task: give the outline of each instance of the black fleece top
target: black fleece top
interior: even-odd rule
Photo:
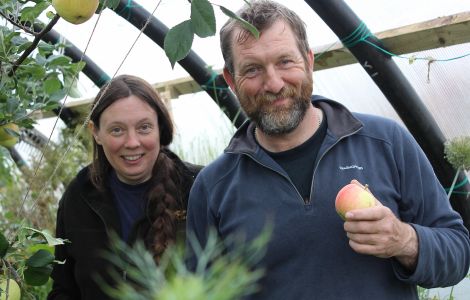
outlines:
[[[66,299],[101,300],[110,298],[100,290],[100,286],[96,282],[96,277],[100,276],[106,282],[113,285],[109,273],[111,266],[110,262],[102,257],[102,251],[108,249],[109,237],[112,232],[121,233],[121,228],[118,210],[109,191],[100,191],[91,183],[88,166],[79,172],[74,180],[70,183],[60,201],[57,215],[56,236],[71,241],[64,245],[56,246],[55,253],[56,260],[66,262],[62,264],[56,264],[51,275],[54,281],[52,289],[48,296],[48,300]],[[192,175],[189,183],[184,185],[188,190],[184,192],[184,196],[188,194],[194,178],[200,169],[199,166],[184,163],[187,171]],[[176,157],[176,161],[182,162]]]

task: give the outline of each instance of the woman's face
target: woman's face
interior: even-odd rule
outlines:
[[[107,159],[116,172],[119,179],[123,182],[129,184],[138,184],[150,179],[153,167],[157,159],[160,149],[160,138],[157,115],[154,109],[144,101],[133,95],[126,98],[119,99],[104,110],[101,115],[99,121],[99,128],[91,123],[93,133],[96,143],[102,146]]]

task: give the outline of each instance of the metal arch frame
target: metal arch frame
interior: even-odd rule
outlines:
[[[208,69],[206,64],[195,52],[191,50],[186,57],[178,62],[194,79],[201,87],[206,87],[205,90],[233,123],[238,128],[247,118],[245,114],[241,109],[238,101],[233,94],[228,88],[219,88],[222,87],[228,87],[223,77]],[[120,0],[120,1],[114,12],[134,26],[140,30],[148,20],[149,22],[143,33],[163,49],[164,47],[164,39],[169,29],[161,22],[136,2],[132,0]],[[216,89],[207,88],[209,84],[215,84]]]
[[[444,148],[445,138],[437,123],[409,82],[390,56],[365,43],[360,42],[348,48],[385,96],[424,151],[429,159],[442,185],[447,187],[451,186],[456,171],[444,157]],[[350,7],[343,0],[304,0],[308,5],[318,14],[340,39],[348,36],[357,29],[362,22]],[[461,214],[466,227],[470,230],[470,204],[465,195],[457,194],[452,194],[450,201],[453,208]],[[368,42],[379,44],[380,40],[370,35]],[[470,182],[463,187],[466,192],[470,192]],[[462,171],[459,175],[459,181],[463,181],[465,177]]]
[[[349,49],[372,79],[376,83],[422,148],[431,162],[441,183],[445,186],[450,186],[456,171],[444,158],[444,136],[434,119],[410,84],[393,61],[391,57],[363,43],[358,43]],[[325,22],[335,33],[339,37],[346,37],[360,25],[361,21],[350,8],[347,4],[340,0],[304,0]],[[115,12],[140,30],[148,19],[148,25],[143,32],[163,49],[164,47],[164,37],[168,31],[167,27],[133,0],[120,0]],[[206,65],[198,55],[191,50],[187,57],[179,62],[182,67],[186,69],[199,85],[204,86],[213,80],[216,82],[216,86],[227,86],[222,76],[213,78],[213,74],[205,67]],[[227,89],[205,90],[216,102],[220,106],[226,108],[225,112],[230,119],[235,121],[236,128],[240,126],[246,118],[233,94]],[[451,204],[463,217],[466,227],[470,229],[470,206],[463,195],[453,194],[451,198]],[[470,191],[470,184],[468,182],[464,187],[465,191]],[[67,55],[73,56],[74,51],[69,47],[70,51]],[[459,179],[464,180],[464,174],[460,173]],[[377,38],[370,41],[378,43]],[[88,72],[84,70],[88,77]]]

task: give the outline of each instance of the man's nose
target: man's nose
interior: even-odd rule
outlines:
[[[276,94],[280,92],[284,86],[284,81],[280,73],[272,66],[266,68],[265,72],[264,81],[264,91],[266,92],[270,92],[274,94]]]

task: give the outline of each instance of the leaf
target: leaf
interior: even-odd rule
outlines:
[[[164,41],[164,46],[165,52],[170,61],[173,69],[175,64],[175,63],[180,60],[187,56],[191,48],[194,36],[194,35],[190,20],[187,20],[171,28],[166,35]]]
[[[64,87],[69,96],[73,98],[77,98],[81,97],[81,93],[78,89],[77,81],[78,83],[78,78],[74,80],[74,78],[69,76],[66,76],[64,79]]]
[[[48,245],[43,243],[38,243],[40,244],[35,243],[35,244],[30,245],[27,250],[28,250],[28,253],[32,253],[36,252],[40,250],[44,250],[50,252],[51,254],[54,253],[54,247]]]
[[[43,285],[47,282],[52,271],[52,266],[48,265],[48,266],[36,268],[37,267],[27,267],[24,272],[24,274],[25,282],[30,285],[35,286],[39,286]]]
[[[101,12],[104,8],[108,8],[112,10],[114,10],[118,7],[120,0],[100,0],[99,3],[100,1],[97,11],[97,13]]]
[[[67,65],[71,62],[71,58],[61,55],[53,55],[47,58],[47,62],[49,67],[62,66]]]
[[[249,31],[250,31],[253,36],[257,39],[259,39],[259,31],[254,26],[238,16],[234,13],[228,9],[222,6],[220,6],[221,11],[226,15],[231,18],[235,19],[240,22],[243,27]]]
[[[10,98],[7,100],[6,111],[6,112],[11,114],[15,112],[18,108],[20,105],[18,99],[14,98]]]
[[[30,227],[26,227],[24,228],[40,234],[41,235],[45,238],[49,246],[63,245],[66,242],[68,242],[68,240],[66,240],[59,238],[55,238],[46,230],[41,231]]]
[[[44,267],[50,264],[54,261],[54,255],[53,255],[48,251],[43,249],[39,249],[38,251],[34,253],[31,257],[26,260],[25,264],[29,267],[33,267],[37,268]]]
[[[82,71],[85,66],[86,66],[86,62],[82,61],[78,61],[80,62],[73,63],[68,66],[73,73],[73,74],[77,74]]]
[[[61,82],[58,78],[54,77],[50,78],[49,78],[44,81],[44,89],[47,94],[52,94],[56,92],[62,88],[62,86]]]
[[[17,52],[20,53],[24,51],[29,48],[32,44],[33,43],[28,41],[20,45],[19,46]]]
[[[211,4],[206,0],[193,0],[191,3],[191,21],[193,29],[195,34],[202,38],[215,35],[216,29],[216,22],[213,8]]]
[[[44,42],[40,42],[37,48],[42,57],[46,57],[50,55],[55,49],[55,46]]]
[[[21,21],[25,21],[34,22],[34,20],[38,18],[44,10],[50,6],[50,4],[46,2],[39,2],[39,3],[32,7],[24,7],[21,11],[21,15],[20,19]]]
[[[6,254],[9,247],[9,243],[5,236],[0,231],[0,258],[3,258]]]

